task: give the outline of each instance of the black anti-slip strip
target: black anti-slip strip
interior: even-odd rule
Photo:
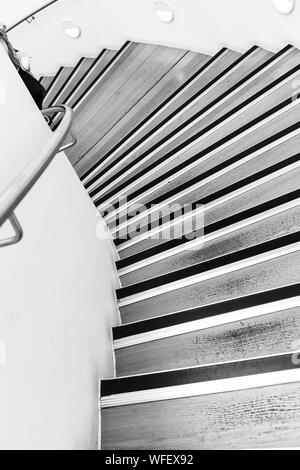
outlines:
[[[105,72],[111,65],[114,61],[115,62],[122,53],[129,43],[129,41],[127,41],[116,53],[103,69],[102,68],[100,72],[97,76],[86,89],[80,96],[72,106],[74,109],[77,105],[82,99],[97,82]],[[105,49],[102,51],[102,55],[106,51]],[[83,80],[82,78],[81,83]]]
[[[118,300],[168,284],[219,268],[250,258],[293,244],[300,241],[300,231],[247,248],[210,260],[162,275],[142,282],[118,289],[116,292]]]
[[[159,129],[172,118],[199,96],[203,93],[232,69],[254,52],[259,47],[255,46],[239,58],[232,64],[223,71],[208,84],[199,90],[174,111],[152,129],[110,164],[104,170],[100,172],[86,184],[86,188],[87,188],[114,166],[124,158],[146,139]],[[189,79],[174,93],[159,106],[149,115],[135,128],[135,132],[151,118],[182,90],[188,86],[192,79]],[[220,56],[226,49],[222,49],[219,53],[214,56],[210,61],[203,66],[197,74],[194,74],[194,78],[207,69],[209,65],[218,60]],[[94,165],[96,167],[106,159],[113,152],[111,151]],[[130,133],[122,140],[125,141],[133,134]],[[118,148],[122,141],[114,147]]]
[[[76,101],[71,105],[73,109],[84,97],[94,85],[101,77],[108,68],[119,56],[123,52],[124,48],[128,45],[129,41],[127,41],[122,47],[113,57],[107,64],[104,68],[100,70],[100,71],[96,77],[87,88],[83,90],[81,94]],[[92,69],[97,66],[98,63],[107,50],[108,49],[103,49],[98,56],[78,83],[77,83],[75,89],[71,90],[65,101],[66,104],[70,98],[75,90],[78,89]],[[58,126],[61,119],[54,125],[53,130],[55,130]]]
[[[179,165],[175,166],[170,170],[162,174],[154,180],[143,186],[142,186],[130,194],[127,195],[127,202],[132,200],[141,195],[146,191],[156,185],[164,181],[171,176],[185,168],[189,165],[199,160],[207,154],[217,149],[224,144],[230,141],[244,132],[263,121],[277,112],[283,109],[291,104],[293,97],[291,97],[266,112],[218,141],[202,151],[197,153]],[[95,203],[96,207],[103,203],[114,196],[120,191],[159,165],[171,157],[180,150],[182,150],[193,141],[198,139],[202,134],[207,132],[223,121],[226,117],[226,116],[213,123],[205,129],[181,144],[173,150],[148,166],[139,173],[128,179],[112,190],[96,200]],[[119,202],[115,200],[114,205],[115,209],[119,207]]]
[[[47,89],[47,92],[44,99],[48,98],[47,97],[47,96],[51,90],[56,81],[62,72],[64,68],[65,67],[60,67],[58,71],[54,77],[53,78],[50,84]]]
[[[237,190],[260,179],[284,168],[294,163],[298,162],[300,158],[300,154],[297,154],[282,161],[276,164],[266,168],[248,177],[230,185],[195,202],[185,209],[185,215],[199,208],[199,206],[208,204]],[[114,242],[117,247],[129,240],[135,239],[141,233],[145,233],[153,228],[151,222],[144,225],[139,232],[136,230],[128,233],[127,237],[114,239]],[[178,214],[178,212],[169,214],[156,220],[155,227],[163,226],[163,224],[174,220]]]
[[[186,310],[145,320],[138,322],[127,324],[113,328],[113,339],[116,340],[130,336],[157,330],[212,317],[254,307],[295,297],[300,295],[300,283],[284,287],[254,294],[205,306]]]
[[[287,370],[291,370],[299,368],[292,359],[291,353],[279,356],[272,356],[258,359],[246,360],[238,362],[222,363],[210,366],[197,367],[165,372],[155,373],[101,381],[101,395],[102,397],[140,391],[197,383],[247,376],[264,373],[277,372]]]
[[[138,262],[180,246],[190,242],[194,239],[207,235],[257,215],[272,209],[279,207],[300,197],[300,190],[296,190],[285,195],[278,197],[267,202],[238,213],[226,218],[209,225],[205,228],[203,234],[203,229],[199,230],[199,233],[195,232],[191,232],[191,233],[182,238],[172,239],[166,242],[135,254],[129,257],[116,261],[116,266],[118,270],[129,266]]]
[[[103,49],[91,64],[90,66],[83,75],[80,80],[76,85],[75,89],[71,89],[69,93],[65,99],[65,104],[68,101],[76,89],[80,87],[80,86],[89,74],[90,72],[97,64],[106,51],[106,49]]]
[[[74,88],[72,88],[69,92],[67,96],[64,100],[64,103],[68,103],[68,101],[71,97],[75,90],[77,90],[84,81],[90,72],[96,65],[99,61],[106,51],[106,49],[103,49],[92,63],[88,69],[83,75]],[[60,123],[63,117],[59,117],[58,121],[55,124],[52,129],[56,130]],[[83,91],[79,99],[80,99],[84,96],[85,92],[86,91]]]
[[[162,157],[157,160],[130,179],[124,184],[117,187],[114,192],[119,191],[128,185],[133,180],[147,172],[152,167],[154,167],[175,153],[178,152],[207,132],[236,113],[249,104],[254,101],[300,69],[299,64],[297,66],[246,100],[244,101],[211,124],[205,128],[197,132]],[[249,76],[240,82],[220,96],[183,123],[173,131],[155,144],[138,158],[140,162],[163,144],[167,142],[192,123],[203,114],[237,88],[247,80],[249,80]],[[97,195],[98,191],[103,190],[103,189],[126,171],[132,168],[132,163],[130,163],[117,173],[103,183],[98,185],[98,187],[91,192],[91,196]]]
[[[179,87],[164,101],[157,107],[143,120],[134,128],[122,139],[102,158],[97,161],[81,178],[83,180],[114,152],[121,145],[143,126],[144,124],[156,114],[171,100],[178,94],[183,90],[198,76],[202,73],[226,51],[226,48],[222,48],[217,54],[207,61],[207,62]],[[89,182],[86,187],[93,183]],[[124,155],[123,153],[122,157],[123,159]],[[114,165],[116,162],[114,160]]]
[[[235,156],[226,160],[212,168],[201,174],[170,190],[154,199],[150,202],[144,204],[145,209],[150,209],[152,205],[160,204],[165,200],[171,197],[176,197],[176,193],[177,194],[181,192],[211,176],[233,164],[257,151],[286,136],[291,133],[300,128],[300,122],[297,123],[278,133],[273,135],[265,140],[257,144]],[[116,227],[121,223],[126,220],[130,221],[130,219],[135,217],[135,215],[126,214],[126,218],[120,218],[116,220]]]
[[[76,66],[73,69],[69,76],[66,80],[61,86],[54,97],[49,105],[51,107],[61,93],[70,82],[74,75],[77,71],[79,67],[80,67],[84,60],[84,58],[80,59]],[[61,102],[60,104],[62,104]]]

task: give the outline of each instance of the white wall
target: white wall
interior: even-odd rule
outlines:
[[[83,55],[94,56],[104,47],[119,48],[127,39],[179,47],[213,54],[224,45],[243,52],[255,43],[275,52],[288,43],[300,46],[299,28],[300,20],[300,4],[299,0],[293,13],[288,16],[280,15],[274,8],[271,0],[166,0],[174,9],[176,17],[172,24],[163,24],[156,17],[153,10],[153,0],[61,0],[38,15],[36,21],[30,24],[26,23],[11,34],[11,38],[18,48],[23,49],[33,56],[33,69],[36,74],[50,74],[55,72],[59,65],[72,65]],[[66,37],[62,30],[61,24],[64,19],[72,19],[82,27],[83,34],[79,40],[73,40]],[[4,0],[0,5],[0,20],[9,17],[11,9],[18,12],[18,6],[33,0]]]
[[[0,249],[0,449],[89,449],[97,447],[97,432],[98,378],[113,376],[113,361],[111,345],[111,326],[119,322],[113,289],[117,286],[113,260],[114,254],[110,241],[97,239],[95,210],[64,154],[60,154],[16,212],[24,229],[24,241],[13,247]],[[0,50],[0,78],[7,85],[7,98],[0,106],[0,192],[13,176],[14,171],[23,167],[41,147],[50,136],[50,131],[3,51]],[[6,233],[2,227],[0,237]]]

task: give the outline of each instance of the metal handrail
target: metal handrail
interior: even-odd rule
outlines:
[[[72,136],[72,143],[60,146],[65,140],[71,128],[73,116],[73,112],[70,107],[63,105],[59,105],[43,110],[43,114],[63,113],[64,116],[59,126],[50,139],[36,156],[13,181],[0,196],[0,227],[9,220],[15,230],[15,236],[9,239],[4,240],[0,243],[0,247],[7,246],[19,242],[23,234],[22,229],[14,213],[16,208],[36,183],[52,161],[58,152],[65,150],[76,143],[76,139]]]
[[[10,222],[14,230],[14,235],[8,238],[1,240],[0,241],[0,248],[2,247],[6,247],[18,243],[23,237],[23,230],[15,214],[13,213],[9,219]]]
[[[20,20],[8,28],[6,29],[6,33],[8,33],[21,24],[31,18],[35,15],[47,8],[53,4],[58,2],[58,0],[52,0],[46,4],[24,17]]]

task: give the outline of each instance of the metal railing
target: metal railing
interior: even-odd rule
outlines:
[[[35,15],[49,7],[53,4],[58,2],[58,0],[53,0],[51,1],[27,15],[17,22],[6,29],[7,34],[8,33],[24,22],[29,20],[30,19],[34,18],[34,14]]]
[[[59,105],[41,111],[45,115],[56,113],[63,113],[63,118],[53,135],[36,156],[12,182],[4,192],[0,196],[0,229],[5,222],[10,221],[15,233],[9,238],[0,241],[0,248],[6,246],[12,245],[19,242],[23,236],[23,230],[14,212],[17,207],[36,183],[58,153],[67,149],[76,144],[76,138],[70,133],[73,117],[73,112],[70,107],[63,105]],[[72,137],[72,142],[62,145],[69,133]]]

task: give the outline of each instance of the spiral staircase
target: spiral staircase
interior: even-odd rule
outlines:
[[[275,54],[256,46],[243,54],[224,48],[214,56],[148,44],[126,42],[119,51],[102,50],[96,59],[82,58],[75,67],[62,67],[54,77],[44,77],[40,80],[47,89],[44,107],[68,103],[74,110],[73,130],[79,142],[67,154],[87,192],[106,221],[115,245],[120,287],[116,293],[122,324],[112,330],[117,376],[101,382],[102,449],[180,449],[297,447],[300,440],[300,372],[298,359],[300,323],[300,153],[300,112],[298,95],[300,87],[300,51],[289,45]],[[57,115],[52,124],[54,130],[61,119]]]

